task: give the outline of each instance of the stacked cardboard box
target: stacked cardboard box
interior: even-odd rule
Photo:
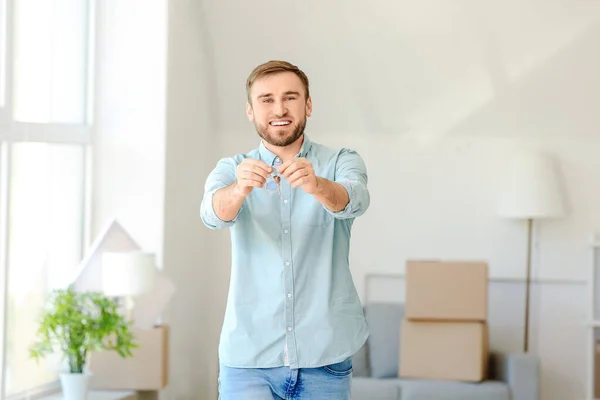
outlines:
[[[488,287],[488,265],[484,262],[408,261],[406,268],[406,313],[401,328],[399,377],[407,378],[453,380],[477,382],[486,378],[488,365],[489,343],[489,333],[487,321]]]

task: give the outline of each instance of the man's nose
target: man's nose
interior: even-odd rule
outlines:
[[[279,101],[277,102],[276,102],[274,110],[275,113],[277,118],[279,118],[285,116],[287,113],[287,109],[284,103],[285,102]]]

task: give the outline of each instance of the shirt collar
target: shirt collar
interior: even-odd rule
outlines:
[[[262,160],[269,165],[273,167],[274,161],[277,157],[276,155],[266,148],[264,144],[264,140],[261,140],[259,148],[259,153]],[[306,134],[303,134],[303,143],[301,147],[300,152],[295,157],[303,157],[303,158],[307,156],[312,146],[312,142],[309,139]]]

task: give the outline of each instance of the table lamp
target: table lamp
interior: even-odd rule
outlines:
[[[565,207],[559,178],[553,158],[546,154],[531,152],[523,152],[510,159],[503,171],[503,181],[499,195],[498,208],[499,215],[506,218],[523,220],[527,221],[527,254],[524,341],[524,351],[528,353],[529,337],[529,321],[532,245],[533,223],[537,220],[562,217],[565,213]]]
[[[134,297],[151,291],[154,287],[156,273],[155,254],[141,251],[129,251],[127,252],[104,252],[102,255],[102,285],[104,294],[110,297],[114,297],[125,298],[125,305],[127,316],[131,317],[134,306],[135,306]]]

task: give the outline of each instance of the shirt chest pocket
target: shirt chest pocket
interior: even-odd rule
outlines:
[[[333,216],[325,210],[324,206],[313,198],[305,196],[295,199],[295,207],[293,215],[293,224],[297,226],[303,226],[312,227],[330,225],[333,221]]]

